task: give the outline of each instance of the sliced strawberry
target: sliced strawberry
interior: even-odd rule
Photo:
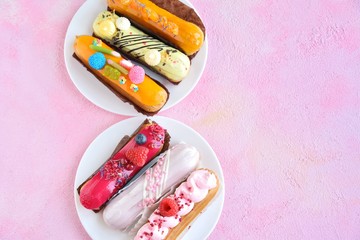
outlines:
[[[149,150],[148,148],[141,146],[139,146],[128,150],[125,155],[128,160],[135,165],[141,167],[145,164]]]
[[[164,198],[160,203],[159,208],[160,214],[165,217],[175,216],[178,212],[179,211],[179,207],[174,199],[170,198]]]

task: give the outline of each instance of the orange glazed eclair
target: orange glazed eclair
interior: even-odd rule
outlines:
[[[190,56],[198,52],[202,45],[204,40],[204,31],[205,29],[202,22],[193,9],[189,7],[177,0],[111,0],[107,0],[109,8],[130,19],[135,23],[157,36],[167,41],[181,50],[187,55]]]
[[[157,112],[164,106],[168,99],[169,95],[167,90],[145,74],[144,70],[140,66],[135,66],[129,61],[121,57],[121,55],[112,49],[100,40],[91,36],[77,36],[74,43],[75,57],[104,84],[118,96],[125,101],[129,101],[139,111],[145,114],[150,115],[154,114]]]

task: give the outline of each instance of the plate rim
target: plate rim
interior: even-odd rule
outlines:
[[[127,123],[125,122],[139,121],[140,123],[147,118],[158,122],[157,119],[161,121],[166,121],[180,125],[185,128],[192,132],[206,145],[208,149],[215,158],[215,163],[219,171],[216,170],[217,175],[220,180],[221,184],[218,193],[212,201],[219,199],[220,203],[220,206],[217,206],[220,211],[216,214],[216,218],[214,219],[213,226],[210,228],[205,237],[208,238],[213,231],[216,227],[222,214],[225,200],[225,181],[222,167],[220,162],[215,152],[211,146],[202,135],[201,135],[194,129],[182,122],[178,120],[171,118],[163,116],[143,117],[145,116],[134,116],[120,121],[113,124],[102,131],[93,139],[86,149],[82,155],[81,159],[78,164],[74,180],[74,202],[78,218],[83,228],[88,235],[93,239],[93,237],[89,232],[82,222],[77,201],[77,197],[78,193],[77,192],[76,181],[78,177],[79,173],[79,169],[80,165],[84,158],[87,152],[93,147],[92,145],[103,135],[109,132],[113,129],[115,129],[117,125]],[[211,202],[206,208],[211,206]],[[195,219],[191,224],[192,224],[197,220]]]

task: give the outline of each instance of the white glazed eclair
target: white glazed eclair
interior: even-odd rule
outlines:
[[[184,143],[180,143],[170,148],[169,150],[159,157],[158,163],[130,187],[123,192],[109,203],[104,209],[103,216],[104,222],[113,228],[123,231],[127,229],[138,219],[142,217],[142,215],[146,209],[153,207],[151,211],[158,206],[153,204],[164,194],[168,193],[171,188],[184,180],[191,172],[195,170],[199,162],[199,151],[194,147]],[[147,219],[148,215],[144,218]]]

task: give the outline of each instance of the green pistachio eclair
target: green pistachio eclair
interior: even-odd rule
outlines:
[[[93,24],[93,29],[96,36],[108,42],[113,47],[143,64],[149,67],[153,70],[166,78],[173,83],[177,83],[184,79],[188,73],[190,68],[190,60],[185,54],[174,48],[167,45],[159,40],[152,37],[133,26],[126,19],[108,11],[103,11],[98,15]]]

